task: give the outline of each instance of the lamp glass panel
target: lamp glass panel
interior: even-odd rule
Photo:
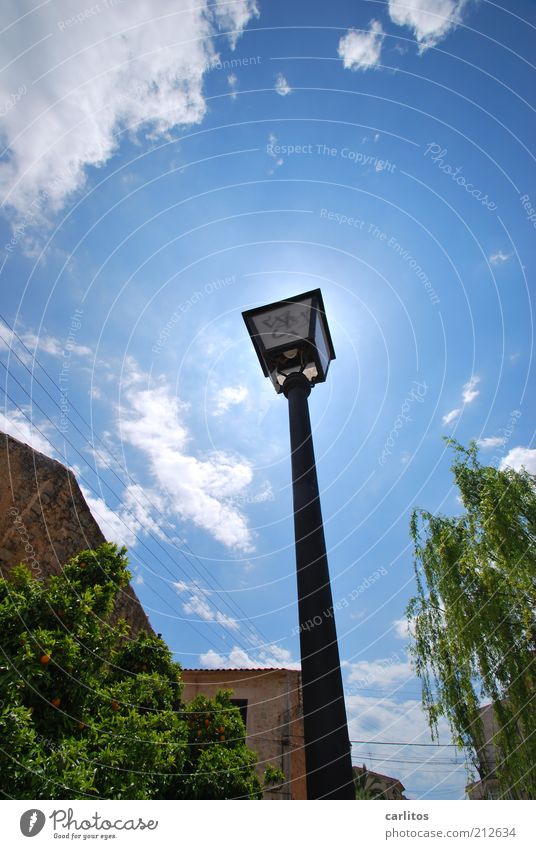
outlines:
[[[324,374],[326,373],[330,360],[329,348],[324,330],[324,323],[322,314],[318,313],[316,318],[315,327],[315,345],[319,355],[321,367]]]
[[[288,302],[269,311],[250,317],[256,333],[260,338],[262,344],[267,351],[286,344],[292,349],[296,347],[296,343],[300,340],[308,338],[310,325],[310,312],[313,300],[309,298],[299,302]]]

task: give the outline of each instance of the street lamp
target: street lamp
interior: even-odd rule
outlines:
[[[283,393],[288,400],[291,449],[302,682],[307,795],[309,799],[355,799],[349,739],[332,598],[308,404],[308,397],[313,386],[326,380],[329,365],[335,354],[326,318],[321,292],[317,289],[273,304],[245,311],[243,316],[265,376],[270,377],[277,393]]]

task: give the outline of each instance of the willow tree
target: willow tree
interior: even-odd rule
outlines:
[[[467,449],[450,439],[456,453],[452,469],[465,512],[457,517],[436,516],[421,509],[412,514],[411,531],[414,545],[417,592],[407,607],[414,667],[422,683],[423,703],[434,738],[440,717],[447,718],[458,746],[464,749],[482,778],[486,777],[482,754],[485,741],[480,709],[483,703],[491,702],[498,728],[491,741],[495,749],[499,795],[505,798],[536,798],[536,619],[536,477],[526,472],[480,465],[474,443]]]

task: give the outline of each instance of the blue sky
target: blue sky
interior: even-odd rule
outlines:
[[[107,537],[128,544],[136,589],[154,625],[185,666],[291,665],[299,662],[286,401],[264,380],[241,317],[242,310],[320,286],[337,354],[326,384],[315,389],[310,400],[351,733],[355,762],[401,778],[412,798],[461,798],[466,777],[451,748],[376,745],[381,743],[429,743],[418,684],[408,663],[403,615],[415,585],[407,521],[414,506],[451,514],[460,509],[442,436],[479,440],[484,461],[536,470],[531,389],[533,252],[536,202],[534,175],[534,67],[530,61],[536,19],[532,2],[501,4],[472,0],[390,0],[386,2],[199,2],[47,2],[40,4],[4,2],[2,36],[6,64],[0,82],[2,216],[0,222],[2,306],[2,397],[0,427],[72,466]]]

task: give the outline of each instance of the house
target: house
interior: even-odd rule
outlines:
[[[364,790],[376,799],[381,800],[405,800],[403,784],[397,779],[369,770],[364,766],[353,766],[354,777],[358,786]]]
[[[281,668],[258,668],[254,669],[184,669],[181,676],[184,684],[183,699],[189,702],[199,693],[212,698],[220,689],[233,691],[233,701],[240,710],[245,724],[247,746],[258,754],[257,774],[261,780],[265,769],[268,765],[281,769],[287,779],[284,783],[264,792],[265,799],[307,799],[306,784],[303,720],[301,690],[301,673],[296,670]]]

